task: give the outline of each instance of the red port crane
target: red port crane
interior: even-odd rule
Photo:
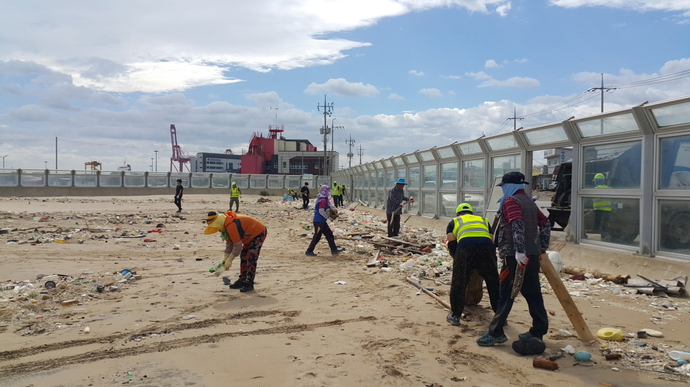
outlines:
[[[191,159],[191,155],[182,150],[177,141],[176,129],[174,124],[170,124],[170,128],[172,147],[172,155],[170,159],[170,172],[173,172],[173,168],[177,172],[184,172],[185,164],[187,168],[187,171],[191,172],[188,164]],[[175,164],[174,163],[179,163],[179,170]]]

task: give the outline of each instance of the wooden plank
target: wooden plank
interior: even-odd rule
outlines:
[[[443,300],[435,294],[431,292],[421,285],[409,277],[407,277],[406,280],[409,283],[415,286],[425,293],[433,298],[441,304],[446,308],[450,310],[452,310],[451,305],[447,302]]]
[[[431,246],[431,244],[427,245],[423,245],[399,239],[392,238],[381,236],[382,239],[397,243],[400,243],[411,246],[421,249],[428,246]]]
[[[591,332],[574,302],[561,280],[560,276],[551,263],[546,253],[542,254],[540,263],[542,272],[543,272],[567,315],[571,323],[575,329],[580,339],[587,342],[594,340],[596,339]]]
[[[373,242],[373,246],[380,247],[392,249],[396,249],[408,251],[419,254],[421,254],[421,251],[419,250],[412,249],[401,246],[390,245],[382,243]]]

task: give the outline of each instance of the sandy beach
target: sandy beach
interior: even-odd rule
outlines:
[[[227,211],[228,195],[185,195],[182,214],[178,214],[170,196],[54,198],[0,198],[0,247],[0,371],[0,385],[7,387],[144,385],[149,386],[541,386],[661,386],[684,385],[690,380],[667,355],[672,350],[690,350],[690,330],[686,329],[690,304],[687,298],[646,296],[605,281],[572,281],[561,275],[592,332],[611,326],[632,334],[646,328],[663,332],[663,337],[588,343],[580,341],[548,283],[543,281],[544,296],[550,320],[550,332],[545,338],[547,357],[570,345],[577,351],[590,351],[593,362],[578,362],[569,354],[559,359],[557,372],[532,367],[533,356],[519,356],[509,344],[529,328],[531,320],[524,299],[518,296],[506,330],[510,342],[490,348],[479,347],[474,341],[484,334],[492,315],[486,293],[479,305],[468,307],[460,328],[447,324],[445,307],[404,280],[412,275],[447,301],[452,261],[442,247],[424,253],[384,252],[376,265],[367,265],[379,250],[371,243],[385,235],[384,211],[351,205],[333,225],[337,243],[345,252],[332,257],[324,239],[316,248],[317,258],[303,255],[311,237],[312,212],[300,209],[301,202],[284,202],[278,197],[243,196],[239,212],[260,219],[269,229],[259,260],[254,292],[244,293],[230,289],[207,269],[223,257],[224,244],[217,235],[202,235],[207,211]],[[402,236],[442,244],[447,221],[405,215]],[[234,282],[239,272],[239,258],[224,276]],[[609,361],[603,356],[611,351],[625,354],[621,360]],[[419,260],[404,271],[398,267],[408,259]],[[52,281],[56,288],[45,288]]]

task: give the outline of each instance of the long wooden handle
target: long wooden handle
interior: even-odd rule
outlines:
[[[547,254],[542,254],[540,264],[542,272],[543,272],[567,315],[571,323],[575,329],[580,339],[588,342],[595,339],[570,295],[561,280],[560,276],[553,266],[549,259]]]
[[[450,304],[443,300],[435,294],[431,292],[415,281],[409,277],[408,278],[407,276],[406,281],[412,284],[421,290],[425,293],[433,298],[440,303],[445,307],[450,310],[452,310],[452,308]]]

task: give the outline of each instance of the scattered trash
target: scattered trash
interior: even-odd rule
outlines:
[[[335,284],[341,285],[345,285],[347,283],[344,281],[336,281]]]
[[[574,355],[575,360],[583,362],[587,362],[591,360],[591,356],[592,357],[590,353],[586,351],[578,351],[580,352],[576,352]]]
[[[625,335],[621,329],[613,328],[603,328],[596,332],[598,333],[595,335],[600,339],[604,340],[619,341],[623,340],[625,337]]]
[[[533,367],[535,368],[539,368],[551,370],[558,370],[558,363],[549,360],[537,358],[536,357],[533,361]]]

